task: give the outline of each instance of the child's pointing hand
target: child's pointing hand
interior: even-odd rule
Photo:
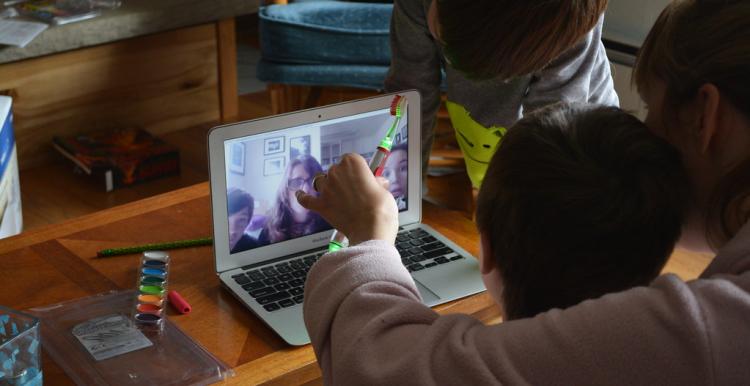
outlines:
[[[331,166],[327,174],[319,175],[314,178],[313,186],[318,192],[318,196],[307,194],[303,191],[296,191],[297,201],[304,207],[318,213],[330,224],[348,237],[351,245],[355,245],[364,241],[376,239],[394,242],[398,228],[398,211],[395,201],[387,189],[387,180],[374,177],[365,160],[359,154],[345,154],[339,164]]]

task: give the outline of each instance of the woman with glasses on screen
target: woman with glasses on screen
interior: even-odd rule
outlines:
[[[316,159],[308,155],[301,155],[290,162],[287,167],[281,183],[277,191],[276,201],[269,215],[269,219],[259,237],[260,244],[265,245],[299,237],[326,230],[331,228],[319,215],[301,206],[295,198],[295,191],[302,190],[309,194],[315,194],[312,184],[312,180],[315,175],[324,171]]]

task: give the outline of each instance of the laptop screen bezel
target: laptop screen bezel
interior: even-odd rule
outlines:
[[[218,126],[212,129],[208,135],[209,178],[210,183],[215,265],[218,273],[235,268],[326,246],[333,231],[330,230],[241,252],[230,254],[228,238],[227,195],[225,141],[246,137],[265,134],[281,130],[384,109],[389,107],[395,95],[399,94],[405,96],[408,101],[407,125],[408,133],[408,189],[407,210],[399,212],[399,224],[403,226],[421,221],[421,121],[420,96],[416,89],[359,100],[347,102],[258,119]],[[373,149],[378,145],[374,142]]]

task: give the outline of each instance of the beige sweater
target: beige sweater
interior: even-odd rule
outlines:
[[[660,276],[650,285],[588,301],[565,310],[552,310],[532,318],[487,326],[467,315],[439,315],[419,302],[419,295],[409,274],[403,266],[394,247],[382,241],[370,241],[323,257],[310,271],[305,290],[305,320],[326,384],[334,385],[432,385],[534,384],[541,385],[641,385],[750,385],[750,227],[749,223],[718,255],[699,280],[685,282],[673,275]]]

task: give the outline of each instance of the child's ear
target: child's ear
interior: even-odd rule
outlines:
[[[721,95],[718,89],[714,84],[706,83],[699,88],[698,93],[698,100],[700,116],[700,124],[698,132],[696,133],[701,153],[705,154],[708,150],[720,124],[720,105]]]
[[[496,262],[493,255],[490,244],[488,236],[484,232],[480,232],[480,241],[481,245],[480,258],[479,260],[481,273],[485,275],[490,273],[496,269]]]

